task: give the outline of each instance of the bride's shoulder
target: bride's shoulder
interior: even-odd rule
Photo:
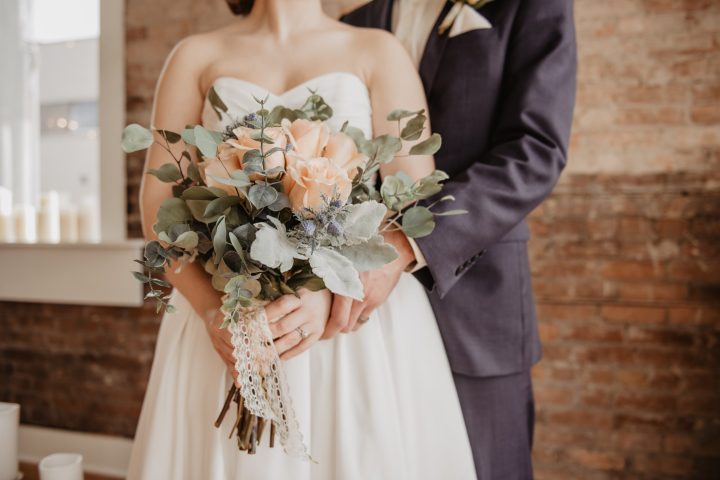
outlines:
[[[389,62],[394,62],[399,61],[405,63],[408,59],[408,55],[405,49],[398,39],[391,33],[385,30],[374,28],[352,27],[348,26],[348,33],[351,37],[352,47],[352,51],[368,59],[369,64],[381,68]]]
[[[189,75],[195,74],[199,75],[213,60],[214,52],[217,52],[220,44],[220,37],[211,33],[201,33],[188,36],[180,40],[174,47],[168,56],[166,61],[166,65],[171,65]]]

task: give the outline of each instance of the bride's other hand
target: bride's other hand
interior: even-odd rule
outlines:
[[[398,259],[376,270],[361,273],[360,277],[364,287],[364,301],[359,301],[339,295],[334,295],[331,314],[324,332],[322,338],[327,339],[333,338],[338,332],[349,333],[360,328],[364,323],[359,319],[367,319],[376,308],[385,302],[409,264],[415,260],[415,255],[405,234],[398,231],[393,231],[385,234],[385,241],[393,245],[399,253]]]
[[[224,320],[224,314],[218,310],[210,321],[205,322],[206,328],[214,348],[221,358],[226,364],[233,378],[237,380],[237,373],[235,369],[235,360],[233,354],[233,346],[231,340],[231,334],[228,328],[221,329],[220,326]]]
[[[332,300],[332,294],[326,289],[314,292],[306,289],[299,289],[298,294],[299,298],[292,295],[285,295],[272,302],[265,307],[275,346],[282,360],[288,360],[304,352],[319,340],[325,328],[330,312]]]

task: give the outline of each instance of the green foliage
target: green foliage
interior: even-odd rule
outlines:
[[[209,102],[211,106],[215,112],[218,118],[218,120],[222,120],[222,113],[228,113],[228,108],[217,93],[213,85],[209,90],[207,96]]]
[[[442,142],[440,135],[434,132],[430,137],[423,141],[415,145],[410,149],[409,154],[412,155],[433,155],[440,149]]]
[[[190,221],[192,218],[192,214],[185,202],[180,198],[173,197],[165,200],[161,205],[158,211],[157,220],[153,228],[156,233],[165,232],[173,225]]]
[[[433,214],[428,208],[420,206],[416,206],[405,211],[402,217],[402,230],[409,238],[419,238],[429,235],[435,227],[435,223],[433,218]]]
[[[194,127],[193,131],[195,143],[203,156],[210,158],[215,157],[217,153],[217,147],[220,141],[216,135],[214,135],[208,130],[199,125]]]
[[[174,183],[183,178],[182,172],[181,172],[176,164],[167,163],[162,165],[157,169],[150,169],[147,173],[156,177],[161,181],[167,183]]]
[[[146,149],[154,142],[153,135],[151,131],[146,128],[134,123],[125,127],[122,134],[121,143],[122,148],[125,153],[130,153]]]
[[[400,135],[403,140],[410,141],[419,139],[425,127],[425,123],[427,118],[423,113],[419,113],[409,120],[401,131]]]

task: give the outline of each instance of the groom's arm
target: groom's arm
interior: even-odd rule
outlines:
[[[456,199],[451,208],[467,209],[468,215],[438,217],[434,234],[416,240],[428,267],[416,273],[429,289],[435,288],[442,298],[486,249],[498,241],[531,212],[553,189],[565,164],[576,89],[576,47],[571,0],[524,0],[520,4],[509,41],[497,121],[489,141],[490,149],[467,170],[447,181],[441,195],[453,195]]]

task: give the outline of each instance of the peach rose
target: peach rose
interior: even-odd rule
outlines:
[[[281,124],[283,130],[288,137],[292,147],[292,151],[296,155],[306,159],[320,157],[330,137],[330,130],[324,122],[320,121],[312,121],[304,119],[297,119],[291,122],[287,119],[284,119]]]
[[[220,188],[231,194],[237,194],[232,186],[221,184],[209,177],[214,176],[228,178],[228,173],[242,168],[242,161],[244,156],[248,151],[260,148],[260,142],[251,138],[251,133],[259,131],[244,127],[238,127],[232,131],[238,138],[228,140],[218,145],[217,158],[208,159],[199,164],[201,174],[205,183],[209,186]],[[283,130],[277,127],[265,128],[265,133],[274,143],[264,145],[265,150],[277,147],[285,149],[287,142]],[[285,160],[283,151],[277,151],[265,158],[265,168],[269,169],[280,166],[285,168]],[[249,175],[251,180],[261,180],[264,176],[258,173]]]
[[[364,168],[368,160],[367,156],[359,152],[355,143],[352,138],[342,132],[338,132],[331,136],[325,148],[324,154],[332,163],[346,171],[351,179],[355,177],[358,167]]]
[[[352,182],[346,171],[332,163],[328,158],[320,157],[307,160],[296,158],[292,165],[288,167],[288,175],[292,180],[285,190],[289,197],[291,206],[294,211],[299,212],[304,208],[319,209],[324,203],[323,196],[327,199],[338,197],[343,202],[347,200],[352,190]]]

